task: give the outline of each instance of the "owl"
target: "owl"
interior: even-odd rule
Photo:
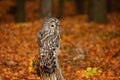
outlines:
[[[49,18],[47,19],[46,19],[42,25],[40,30],[39,30],[37,34],[38,46],[39,50],[39,54],[40,56],[38,61],[37,59],[36,65],[37,63],[36,69],[38,73],[43,79],[43,80],[47,80],[49,77],[49,80],[63,80],[63,78],[60,67],[59,68],[58,57],[58,51],[60,47],[60,23],[58,19],[56,18]]]

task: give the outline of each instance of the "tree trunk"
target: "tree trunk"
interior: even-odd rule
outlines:
[[[16,7],[17,5],[16,14],[16,22],[24,22],[25,20],[25,0],[16,0]]]
[[[89,4],[88,15],[89,21],[92,21],[100,23],[106,23],[107,19],[107,0],[90,0]]]
[[[40,58],[36,58],[38,59],[35,59],[33,63],[33,67],[37,75],[41,77],[41,80],[64,80],[64,78],[62,74],[61,67],[60,69],[58,58],[56,61],[57,64],[55,72],[51,74],[47,74],[42,71],[44,70],[41,70],[40,62]]]
[[[58,9],[58,18],[61,18],[63,15],[63,11],[64,1],[63,0],[59,0],[58,4],[59,2]]]
[[[111,0],[107,0],[107,9],[109,13],[112,12],[112,4]]]
[[[77,11],[79,14],[83,14],[84,12],[84,0],[75,0],[76,7]]]
[[[40,18],[52,17],[53,7],[53,1],[51,0],[40,0]]]

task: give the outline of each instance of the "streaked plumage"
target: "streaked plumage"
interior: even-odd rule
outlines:
[[[39,49],[40,58],[38,59],[40,60],[39,63],[36,64],[40,67],[36,67],[36,70],[40,70],[37,72],[39,73],[42,78],[43,76],[43,80],[47,80],[44,78],[48,77],[49,78],[50,76],[50,80],[64,80],[62,79],[63,77],[61,79],[58,77],[57,76],[58,73],[61,77],[62,76],[61,74],[61,70],[59,70],[58,57],[58,52],[60,45],[60,24],[58,19],[54,18],[50,18],[46,20],[45,21],[42,26],[40,30],[39,32],[38,30],[37,37]]]

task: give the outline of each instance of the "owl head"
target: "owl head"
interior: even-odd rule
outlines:
[[[60,25],[59,20],[56,18],[49,18],[45,20],[42,26],[42,31],[48,32],[52,34],[57,33],[59,34],[60,28],[59,29]]]

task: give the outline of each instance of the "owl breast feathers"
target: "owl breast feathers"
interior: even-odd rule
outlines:
[[[58,50],[60,45],[59,40],[60,42],[60,30],[59,28],[60,24],[58,19],[54,18],[50,18],[46,20],[43,24],[40,31],[37,33],[38,42],[40,57],[40,66],[44,73],[51,73],[55,72],[56,64],[57,61],[56,61],[58,53]]]

